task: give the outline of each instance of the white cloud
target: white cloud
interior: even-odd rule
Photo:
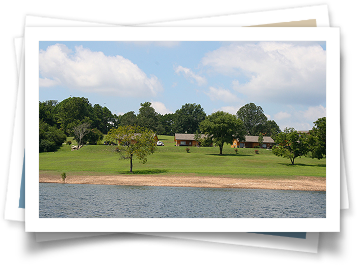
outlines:
[[[269,120],[271,119],[271,115],[267,114],[264,115],[267,117],[268,121]]]
[[[140,46],[151,46],[151,45],[160,47],[164,47],[168,48],[175,47],[180,45],[180,41],[126,41],[126,43],[135,44],[133,45]]]
[[[221,88],[219,88],[209,87],[209,91],[204,93],[211,97],[209,98],[213,101],[217,100],[225,102],[235,102],[238,100],[237,96],[233,94],[228,90]]]
[[[303,112],[303,116],[308,120],[312,121],[316,121],[319,118],[326,117],[326,108],[321,105],[313,107],[311,107],[307,108],[309,109]]]
[[[184,77],[192,82],[194,81],[192,80],[196,81],[199,86],[203,85],[207,83],[206,78],[198,75],[194,73],[188,68],[187,68],[180,66],[176,66],[178,67],[174,67],[175,73],[179,75],[181,73],[182,73]]]
[[[290,107],[290,109],[287,113],[282,111],[274,115],[274,119],[278,124],[281,130],[285,129],[286,127],[290,128],[291,127],[297,130],[311,130],[313,126],[313,122],[319,118],[326,117],[326,108],[321,105],[309,107],[305,110],[297,110],[293,107]]]
[[[170,113],[174,113],[172,111],[168,110],[164,104],[165,103],[159,102],[151,102],[152,106],[155,110],[157,112],[163,115]]]
[[[149,77],[135,64],[129,60],[119,55],[115,56],[107,56],[100,52],[94,52],[81,46],[76,47],[74,52],[62,44],[56,44],[47,48],[47,50],[40,50],[39,59],[40,77],[40,86],[61,85],[71,88],[87,92],[93,92],[104,93],[112,95],[133,97],[142,96],[155,96],[158,92],[162,90],[162,85],[156,76],[152,75]]]
[[[274,117],[275,120],[283,120],[291,117],[291,114],[290,114],[286,112],[280,112],[274,115]]]
[[[61,82],[59,80],[55,80],[46,78],[40,78],[39,81],[39,86],[42,87],[52,87],[60,84]]]
[[[326,52],[320,46],[315,43],[309,45],[305,42],[301,45],[297,42],[292,43],[274,42],[261,42],[256,44],[250,43],[246,44],[234,43],[220,48],[211,52],[208,52],[202,60],[202,65],[213,72],[236,77],[232,84],[235,90],[255,100],[262,99],[277,102],[291,103],[308,105],[312,104],[316,105],[325,102],[326,92]]]
[[[237,106],[224,106],[219,109],[217,109],[231,114],[236,115],[237,111],[243,106],[241,105]],[[214,112],[217,111],[217,110],[214,110]]]

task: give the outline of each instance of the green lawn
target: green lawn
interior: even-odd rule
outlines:
[[[134,174],[148,174],[175,175],[191,173],[195,175],[238,177],[245,177],[254,178],[258,177],[279,178],[291,178],[295,176],[307,176],[326,177],[326,159],[319,160],[306,157],[297,158],[294,166],[290,164],[290,160],[273,155],[271,150],[259,149],[259,154],[255,154],[255,149],[249,148],[238,148],[238,154],[228,145],[224,146],[222,156],[219,156],[219,147],[190,147],[190,153],[185,152],[186,147],[175,147],[174,136],[159,136],[159,140],[164,142],[165,146],[158,146],[156,152],[149,156],[146,164],[142,164],[137,160],[133,160],[133,168]],[[85,146],[79,150],[71,151],[71,146],[67,145],[63,145],[57,152],[44,153],[40,153],[40,163],[39,167],[40,171],[59,175],[63,172],[70,174],[81,174],[93,175],[104,174],[108,175],[123,174],[129,173],[129,160],[119,160],[119,154],[113,151],[117,146],[95,145],[89,145]],[[74,145],[75,144],[71,137],[70,139]]]

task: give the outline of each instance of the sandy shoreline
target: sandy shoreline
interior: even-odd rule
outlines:
[[[259,179],[237,178],[221,177],[189,176],[169,176],[139,175],[118,175],[114,176],[67,176],[66,181],[67,184],[87,184],[110,185],[152,186],[190,187],[219,188],[231,188],[254,189],[292,190],[317,191],[326,191],[326,178],[312,177],[297,177],[293,179]],[[40,173],[39,183],[63,183],[61,176],[54,176]]]

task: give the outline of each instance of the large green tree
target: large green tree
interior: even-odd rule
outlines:
[[[168,113],[170,114],[160,115],[159,121],[163,128],[163,134],[165,135],[169,135],[173,136],[175,134],[175,130],[174,126],[175,118],[176,114],[172,113]]]
[[[260,133],[267,121],[267,117],[264,114],[264,112],[261,106],[257,106],[253,103],[249,103],[240,108],[237,112],[237,117],[242,120],[248,135],[257,135]]]
[[[137,122],[139,126],[147,128],[157,133],[157,129],[159,124],[159,115],[152,106],[150,102],[140,103],[141,106],[139,110],[139,112],[137,116]]]
[[[245,132],[243,122],[238,118],[234,115],[222,111],[218,111],[206,117],[206,119],[200,123],[200,128],[201,132],[207,135],[212,139],[215,144],[219,146],[220,150],[220,156],[223,152],[223,146],[225,143],[232,144],[233,140],[238,138],[240,141],[245,140]]]
[[[314,122],[314,126],[310,132],[310,135],[308,135],[309,144],[309,148],[311,152],[313,158],[321,159],[326,156],[326,117],[322,117],[324,118],[320,118]]]
[[[46,100],[48,101],[40,102],[39,103],[39,119],[48,124],[51,126],[57,126],[55,108],[58,103],[58,101],[54,100]]]
[[[294,165],[295,163],[295,158],[299,157],[304,156],[309,152],[309,146],[307,140],[307,134],[297,132],[294,128],[286,128],[284,131],[276,135],[274,140],[276,144],[272,149],[273,154],[286,158],[290,159],[291,164]]]
[[[124,114],[120,117],[120,125],[123,126],[136,126],[137,124],[137,116],[136,116],[134,111],[130,111]]]
[[[106,134],[113,126],[114,125],[115,117],[107,107],[103,107],[96,103],[93,107],[91,117],[92,121],[93,121],[91,125],[93,128],[97,128],[100,131]]]
[[[174,127],[175,133],[185,133],[194,134],[199,128],[199,124],[206,118],[206,114],[200,104],[191,103],[187,103],[180,108],[182,109],[180,109],[175,112],[175,116]]]
[[[116,129],[111,129],[108,134],[108,138],[112,141],[118,141],[118,152],[121,156],[121,159],[130,159],[130,171],[132,174],[133,162],[133,158],[136,157],[140,162],[145,163],[147,162],[147,156],[154,153],[156,149],[156,145],[155,134],[152,130],[138,126],[121,126]]]
[[[87,122],[92,123],[93,112],[92,109],[93,109],[87,98],[81,97],[71,97],[62,101],[58,104],[56,106],[57,117],[57,121],[60,125],[61,129],[68,135],[73,135],[73,128],[78,125]]]

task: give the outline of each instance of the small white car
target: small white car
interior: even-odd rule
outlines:
[[[164,146],[164,143],[160,141],[158,141],[157,144],[157,146]]]

